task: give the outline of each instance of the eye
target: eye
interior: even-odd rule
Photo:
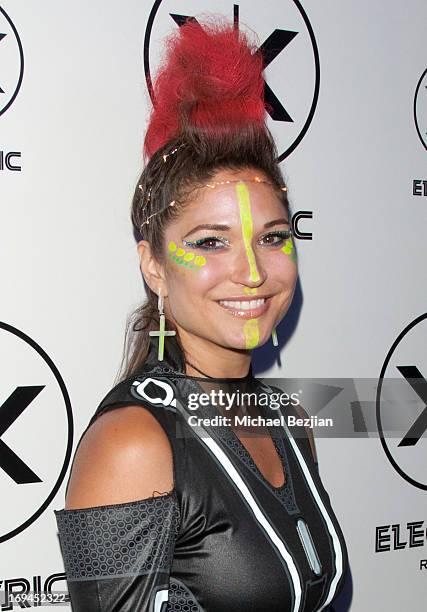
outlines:
[[[229,246],[229,240],[223,237],[219,237],[211,236],[192,241],[182,240],[183,244],[188,247],[193,249],[197,248],[205,250],[216,250],[220,249],[225,246]]]
[[[267,246],[282,246],[286,240],[287,240],[291,237],[292,233],[291,229],[283,230],[269,233],[263,236],[260,240]]]

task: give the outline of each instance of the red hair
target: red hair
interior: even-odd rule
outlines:
[[[188,21],[166,40],[166,53],[153,87],[154,104],[144,142],[144,153],[149,158],[168,141],[189,130],[198,129],[217,135],[231,132],[249,124],[265,124],[263,61],[261,54],[249,40],[247,35],[227,23],[219,23],[216,19],[215,23],[199,25],[196,21]]]

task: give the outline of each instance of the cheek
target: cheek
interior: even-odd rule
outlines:
[[[264,272],[266,273],[267,279],[266,288],[272,289],[274,293],[278,294],[274,302],[274,307],[271,311],[272,315],[277,316],[278,320],[283,316],[292,300],[296,286],[298,277],[298,270],[297,263],[291,258],[290,254],[283,252],[281,248],[273,252],[266,255],[262,263]]]
[[[298,273],[297,259],[294,245],[291,239],[288,239],[281,248],[270,253],[265,254],[263,261],[263,265],[264,269],[267,274],[269,279],[273,280],[283,285],[288,285],[296,280]]]
[[[198,255],[193,251],[178,247],[175,242],[169,242],[168,247],[168,258],[183,270],[189,270],[198,271],[205,267],[207,262],[206,258],[202,255]]]
[[[281,252],[289,257],[292,262],[296,264],[297,262],[297,258],[295,246],[295,245],[291,236],[290,239],[289,237],[285,242],[285,243],[281,249]]]
[[[168,246],[168,270],[169,282],[173,283],[177,291],[182,290],[188,291],[188,287],[192,286],[192,297],[196,297],[197,293],[201,294],[217,284],[223,274],[224,266],[222,266],[207,254],[206,256],[189,249],[185,249],[177,246],[174,242],[170,242]]]

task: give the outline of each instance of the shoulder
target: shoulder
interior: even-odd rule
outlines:
[[[173,489],[173,462],[171,446],[166,433],[156,418],[141,405],[130,405],[112,410],[100,415],[83,434],[74,458],[66,500],[66,509],[87,507],[135,501],[153,496],[155,492],[164,493]]]

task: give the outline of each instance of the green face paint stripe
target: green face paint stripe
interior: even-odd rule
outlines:
[[[239,206],[240,217],[242,226],[242,231],[245,247],[250,269],[250,279],[253,281],[258,281],[260,277],[257,269],[255,257],[251,244],[253,232],[253,225],[250,204],[249,192],[244,182],[239,182],[236,186],[236,190]]]
[[[185,261],[182,257],[178,257],[172,253],[168,253],[170,259],[177,263],[178,265],[186,267],[190,269],[196,270],[200,270],[201,267],[205,265],[206,261],[201,255],[201,260],[196,264],[195,264],[191,261]]]
[[[246,349],[252,349],[256,347],[259,343],[259,334],[258,319],[249,319],[244,325],[243,331],[244,331]]]

